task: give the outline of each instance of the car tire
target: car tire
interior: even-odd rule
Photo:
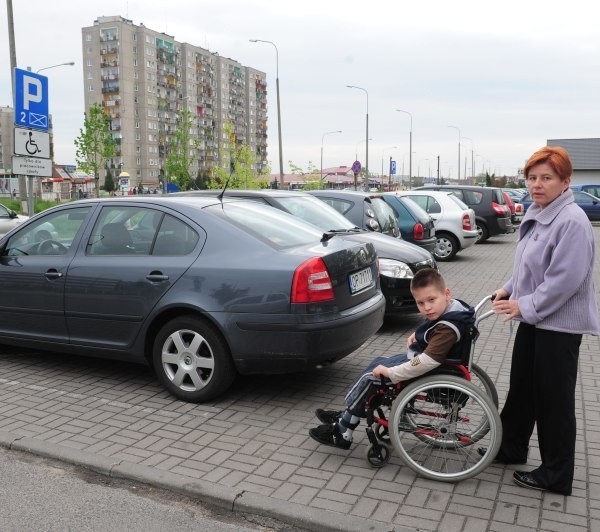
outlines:
[[[458,239],[449,233],[441,232],[436,232],[436,245],[433,254],[436,260],[441,262],[453,260],[459,249]]]
[[[486,241],[489,237],[489,231],[487,227],[484,223],[477,221],[476,222],[476,227],[479,235],[476,241],[476,243],[480,243]]]
[[[153,348],[153,363],[155,372],[159,380],[171,394],[184,401],[197,403],[213,399],[230,387],[236,375],[235,369],[227,343],[214,326],[205,320],[194,316],[189,315],[175,318],[166,323],[156,335]]]

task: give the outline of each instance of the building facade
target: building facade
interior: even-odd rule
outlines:
[[[584,138],[580,139],[547,139],[547,146],[559,146],[564,148],[568,153],[573,165],[573,171],[572,180],[573,184],[600,184],[600,138]]]
[[[232,126],[237,143],[246,143],[255,155],[257,172],[267,167],[267,123],[266,74],[192,44],[178,42],[172,36],[138,25],[120,16],[98,17],[92,26],[82,28],[84,98],[86,111],[95,103],[101,103],[110,121],[110,131],[116,142],[116,152],[109,164],[115,177],[122,171],[131,176],[133,186],[155,187],[165,179],[165,160],[182,111],[187,108],[193,118],[189,154],[193,161],[191,172],[193,176],[208,176],[215,165],[228,163],[224,159],[231,149],[227,128]]]

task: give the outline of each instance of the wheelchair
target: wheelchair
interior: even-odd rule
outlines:
[[[472,362],[479,331],[477,327],[480,322],[494,314],[493,310],[483,311],[485,304],[493,299],[489,295],[475,306],[475,323],[461,339],[460,358],[447,359],[441,366],[415,379],[394,384],[385,379],[373,382],[368,390],[365,407],[369,445],[367,451],[367,460],[372,467],[380,467],[386,464],[394,451],[409,468],[419,475],[436,481],[455,482],[475,476],[483,471],[494,459],[500,447],[502,436],[502,426],[498,411],[498,395],[493,382],[483,369]]]

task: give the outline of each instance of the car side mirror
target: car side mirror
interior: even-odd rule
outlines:
[[[17,218],[18,215],[17,214],[14,210],[9,210],[9,218],[12,219]]]

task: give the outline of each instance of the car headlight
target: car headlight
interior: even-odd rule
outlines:
[[[413,279],[413,273],[411,269],[405,263],[391,259],[385,259],[379,258],[379,265],[380,275],[393,278],[408,279]]]

